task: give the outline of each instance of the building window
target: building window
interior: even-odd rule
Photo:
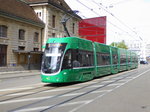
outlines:
[[[73,23],[72,26],[72,32],[74,35],[75,31],[75,23]]]
[[[63,6],[62,2],[58,1],[58,4],[62,6]]]
[[[5,45],[1,45],[0,43],[0,66],[6,66],[7,64],[7,46]]]
[[[25,30],[21,29],[19,29],[19,39],[21,40],[25,40]]]
[[[37,15],[40,19],[41,15],[41,12],[37,12]]]
[[[39,33],[35,32],[34,35],[34,42],[39,42]]]
[[[55,21],[56,17],[54,14],[52,17],[52,27],[55,28],[55,24],[56,20]]]
[[[54,33],[52,33],[52,37],[55,37],[57,35]]]
[[[0,25],[0,37],[7,37],[7,26],[3,25]]]
[[[18,50],[20,50],[24,51],[25,49],[25,47],[24,46],[20,46],[19,45]]]
[[[43,12],[40,11],[36,12],[37,16],[42,20],[42,13]]]
[[[32,50],[36,51],[39,51],[39,48],[35,48]]]

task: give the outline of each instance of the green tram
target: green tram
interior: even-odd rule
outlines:
[[[91,80],[96,77],[102,76],[110,74],[114,74],[123,71],[133,69],[138,67],[138,60],[137,55],[133,52],[127,50],[114,47],[102,44],[88,40],[76,37],[67,37],[63,38],[49,38],[45,47],[45,50],[43,56],[41,71],[41,76],[42,82],[49,83],[60,83],[77,82],[81,82]]]

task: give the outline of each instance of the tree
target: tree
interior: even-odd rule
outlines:
[[[128,49],[128,46],[126,45],[124,40],[121,40],[123,41],[116,43],[118,42],[113,42],[109,45],[112,46],[120,48],[127,49]]]

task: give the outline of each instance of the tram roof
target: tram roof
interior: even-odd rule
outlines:
[[[80,41],[83,41],[92,43],[92,41],[81,38],[77,37],[64,37],[62,38],[50,38],[47,40],[47,44],[48,43],[54,42],[52,43],[60,42],[73,43]]]

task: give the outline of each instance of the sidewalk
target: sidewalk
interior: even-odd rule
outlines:
[[[0,72],[0,79],[14,78],[19,77],[24,77],[31,76],[40,75],[40,70],[26,70],[24,71],[16,71],[4,72]]]

